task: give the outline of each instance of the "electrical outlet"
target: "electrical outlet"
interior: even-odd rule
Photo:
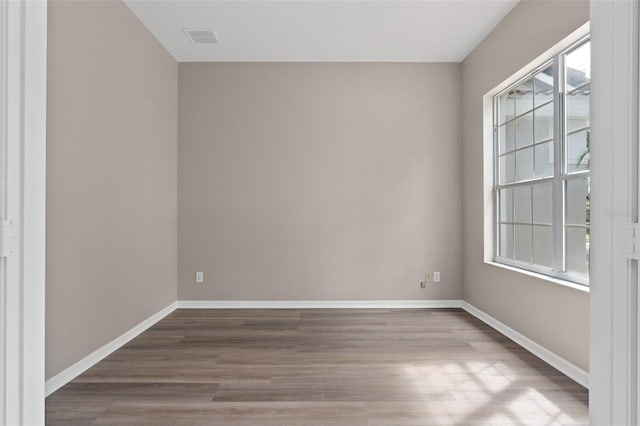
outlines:
[[[204,273],[202,272],[196,272],[196,283],[204,283]]]
[[[440,272],[433,272],[433,282],[440,282]]]
[[[426,272],[425,275],[425,282],[433,282],[433,276],[432,272]]]

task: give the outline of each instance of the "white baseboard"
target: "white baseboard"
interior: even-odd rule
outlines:
[[[245,301],[241,300],[227,301],[196,301],[182,300],[173,303],[140,323],[120,336],[103,346],[45,382],[45,395],[48,396],[90,368],[178,308],[185,309],[329,309],[333,308],[354,309],[376,309],[461,308],[492,327],[578,383],[588,388],[589,382],[589,374],[578,367],[470,304],[462,300],[338,300],[312,301],[308,300],[290,301]]]
[[[232,300],[217,301],[181,300],[178,303],[178,308],[189,309],[328,309],[332,308],[357,309],[426,308],[459,308],[463,305],[461,300],[322,300],[318,301],[312,300],[262,301]]]
[[[570,362],[542,346],[472,305],[464,301],[461,304],[462,309],[479,319],[541,359],[586,388],[589,388],[589,373],[581,369]]]
[[[77,377],[103,359],[124,345],[162,319],[174,311],[178,305],[177,301],[159,311],[124,333],[115,339],[96,350],[56,375],[45,382],[45,396],[48,396]]]

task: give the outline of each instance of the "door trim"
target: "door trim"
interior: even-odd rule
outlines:
[[[44,425],[45,295],[45,264],[46,124],[47,2],[43,1],[18,0],[10,1],[0,0],[0,79],[2,86],[2,101],[0,105],[0,120],[2,124],[0,180],[0,213],[3,220],[13,221],[13,252],[0,260],[2,290],[0,294],[0,326],[0,413],[0,425]]]
[[[637,321],[638,301],[638,257],[640,253],[640,235],[633,235],[638,221],[638,46],[638,3],[632,0],[606,1],[592,0],[590,4],[592,51],[592,134],[591,214],[592,224],[591,279],[590,422],[595,425],[636,425],[638,420],[637,409],[638,325]]]

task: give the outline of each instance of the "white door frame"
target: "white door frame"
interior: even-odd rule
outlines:
[[[0,220],[0,283],[0,425],[44,425],[44,394],[45,228],[46,160],[45,151],[46,129],[46,113],[47,1],[19,0],[0,0]]]
[[[593,158],[591,172],[592,229],[591,298],[590,417],[592,426],[614,425],[618,426],[637,425],[640,419],[637,412],[638,401],[638,260],[640,256],[640,228],[638,224],[638,101],[639,95],[638,72],[639,42],[638,38],[639,14],[637,0],[591,0],[592,80],[591,104],[592,108],[592,148]]]

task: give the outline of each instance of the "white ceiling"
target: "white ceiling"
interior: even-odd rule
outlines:
[[[209,61],[213,62],[280,61],[333,61],[340,62],[379,61],[402,62],[460,62],[487,35],[516,4],[519,0],[437,0],[407,1],[325,0],[253,1],[125,0],[126,4],[179,62]],[[213,29],[220,40],[219,45],[193,45],[185,35],[183,29]]]

